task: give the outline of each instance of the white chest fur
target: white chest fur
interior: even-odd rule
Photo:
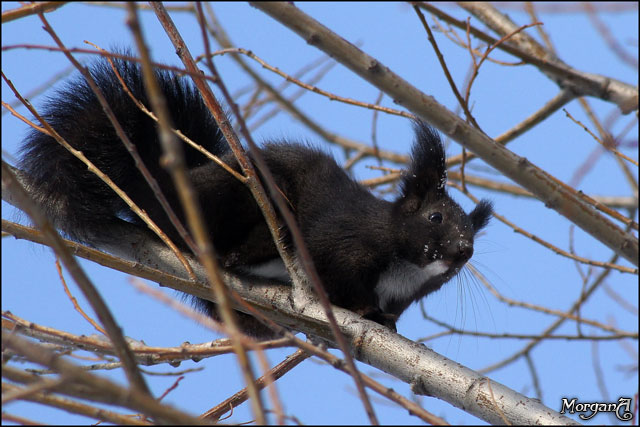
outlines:
[[[429,264],[422,268],[406,261],[402,261],[391,265],[386,271],[382,273],[374,289],[379,299],[379,307],[383,312],[387,311],[389,302],[395,300],[405,300],[419,292],[421,287],[429,280],[439,275],[446,273],[449,267],[447,262],[439,260]]]

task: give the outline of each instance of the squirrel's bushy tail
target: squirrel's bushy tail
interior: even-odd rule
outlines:
[[[140,221],[114,191],[52,137],[32,129],[23,143],[20,167],[24,170],[28,187],[57,227],[76,240],[87,242],[95,238],[96,234],[125,219],[135,223]],[[143,209],[157,217],[151,217],[161,228],[168,223],[153,193],[137,168],[133,159],[116,133],[112,124],[105,114],[95,94],[82,76],[68,83],[48,99],[41,111],[42,116],[71,146],[80,151],[97,167],[108,176]],[[136,106],[124,89],[108,61],[102,58],[90,67],[90,72],[131,142],[135,145],[145,165],[156,179],[172,206],[179,206],[171,179],[159,164],[162,151],[158,140],[156,123]],[[214,120],[206,108],[197,90],[186,80],[166,71],[157,71],[156,75],[170,111],[174,127],[214,154],[219,155],[226,150],[226,144]],[[113,64],[134,97],[150,109],[143,83],[141,70],[138,64],[122,60],[113,60]],[[185,156],[188,169],[206,163],[206,158],[196,150],[185,145]]]

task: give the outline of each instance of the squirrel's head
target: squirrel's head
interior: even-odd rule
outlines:
[[[403,177],[401,194],[394,204],[394,219],[403,238],[401,258],[421,269],[425,269],[440,278],[433,285],[438,287],[455,275],[472,256],[475,235],[486,226],[492,213],[492,204],[484,199],[468,214],[447,194],[446,187],[447,176],[444,149],[439,135],[432,127],[421,121],[414,121],[416,137],[412,152],[412,164]]]

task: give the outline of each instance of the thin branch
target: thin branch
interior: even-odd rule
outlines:
[[[503,332],[505,333],[495,333],[476,331],[471,331],[458,328],[452,325],[434,318],[430,316],[423,310],[422,314],[425,319],[430,321],[439,326],[446,328],[446,332],[441,332],[433,335],[416,339],[417,342],[425,342],[445,336],[454,335],[464,335],[471,336],[494,339],[506,339],[529,340],[535,339],[552,340],[581,341],[610,341],[626,339],[638,339],[639,335],[637,332],[626,332],[614,333],[607,335],[579,335],[557,334],[551,335],[547,334],[543,335],[537,334],[522,334]]]
[[[616,264],[597,261],[582,257],[562,249],[518,226],[503,216],[493,211],[493,217],[494,217],[509,227],[513,229],[513,231],[522,235],[551,250],[557,254],[581,263],[598,267],[615,269],[621,272],[638,275],[638,268],[632,268]],[[449,183],[450,186],[456,188],[471,199],[477,204],[479,200],[467,191],[464,191],[462,187],[454,183]]]
[[[567,319],[567,317],[560,317],[541,332],[539,338],[534,339],[523,348],[510,356],[481,370],[482,373],[487,373],[507,365],[527,354],[547,336],[560,327]],[[601,286],[607,276],[611,273],[612,269],[606,269],[602,272],[594,279],[592,283],[581,295],[567,311],[567,313],[571,313],[575,311],[591,296],[593,292]],[[618,258],[618,254],[612,256],[609,262],[614,263]]]
[[[562,109],[569,118],[575,123],[581,127],[590,135],[604,148],[608,151],[621,158],[633,164],[637,167],[639,166],[638,161],[630,158],[617,150],[613,147],[604,143],[601,139],[596,136],[588,127],[578,120],[573,117],[565,108]]]
[[[22,400],[27,400],[36,403],[79,415],[119,425],[154,425],[150,422],[142,420],[137,416],[121,414],[101,408],[81,403],[77,401],[57,396],[43,391],[42,392],[29,393],[29,395],[21,397]],[[20,387],[2,382],[2,389],[3,396],[10,393],[16,394],[22,390]],[[3,420],[5,419],[3,410]],[[49,385],[45,382],[41,383]]]
[[[79,335],[73,334],[25,320],[8,311],[2,311],[2,328],[46,342],[61,345],[68,349],[73,349],[89,351],[103,355],[113,355],[117,354],[112,344],[95,336]],[[231,342],[227,337],[216,341],[197,344],[184,343],[176,347],[158,347],[145,345],[142,341],[132,342],[131,349],[138,364],[149,366],[166,363],[173,364],[194,358],[201,359],[233,353],[233,348]],[[255,351],[292,346],[288,339],[282,338],[281,339],[257,342],[250,349]],[[153,294],[156,298],[159,294]],[[202,318],[198,318],[199,323]]]
[[[231,409],[238,406],[248,398],[247,388],[245,388],[202,414],[200,418],[214,421],[218,421],[222,415]],[[289,356],[279,364],[272,368],[269,373],[270,381],[274,381],[280,378],[309,357],[303,350],[299,349]],[[266,374],[256,381],[258,388],[262,389],[267,385]]]
[[[416,4],[413,7],[427,33],[429,42],[430,42],[434,50],[449,84],[457,100],[459,105],[463,110],[468,121],[479,130],[481,128],[471,113],[468,104],[469,97],[463,98],[457,88],[449,71],[443,56],[440,50],[429,26],[424,16]],[[477,73],[478,66],[474,63],[474,69]],[[484,59],[488,56],[485,54]],[[471,58],[475,58],[473,54]]]
[[[45,366],[59,373],[66,378],[72,387],[65,387],[53,386],[53,390],[85,399],[112,404],[117,404],[151,416],[158,420],[171,424],[203,424],[200,420],[174,408],[157,402],[154,398],[145,393],[119,386],[111,381],[87,372],[74,364],[67,361],[39,345],[14,335],[8,334],[2,330],[2,347],[10,349],[22,355],[32,362]],[[19,377],[9,374],[20,374],[16,371],[5,366],[2,371],[3,376],[19,382],[33,382],[35,378],[31,375],[21,381]],[[53,381],[46,379],[39,379],[39,381]],[[88,392],[89,386],[92,392]]]
[[[51,12],[69,2],[57,1],[48,1],[32,4],[27,4],[15,9],[8,10],[2,13],[1,21],[3,24],[11,21],[33,15]]]

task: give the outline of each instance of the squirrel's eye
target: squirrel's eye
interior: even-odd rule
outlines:
[[[430,214],[428,219],[429,219],[430,222],[437,223],[442,223],[443,217],[441,213],[439,212],[435,212],[431,214]]]

